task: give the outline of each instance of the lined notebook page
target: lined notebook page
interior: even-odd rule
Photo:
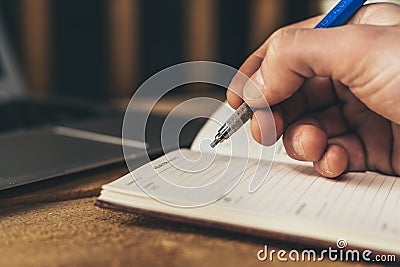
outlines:
[[[165,156],[145,165],[128,175],[103,187],[106,190],[127,195],[146,196],[135,183],[133,177],[146,180],[147,190],[160,190],[155,184],[153,167],[157,165],[157,170],[166,179],[181,186],[197,186],[209,183],[216,179],[227,167],[230,163],[238,167],[226,172],[223,179],[229,179],[226,184],[230,186],[243,174],[242,178],[233,190],[212,205],[226,209],[243,212],[244,216],[249,213],[293,219],[304,221],[320,222],[324,225],[331,225],[384,236],[400,238],[400,178],[371,173],[349,173],[337,180],[329,179],[317,175],[311,167],[284,163],[274,163],[268,174],[268,162],[249,161],[244,172],[240,171],[243,164],[243,159],[237,158],[231,159],[225,156],[217,155],[213,163],[201,172],[191,173],[189,170],[199,168],[203,163],[205,167],[213,155],[203,155],[204,162],[192,162],[184,160],[177,150],[168,154],[168,158],[174,160],[174,164],[168,163]],[[268,176],[259,190],[252,194],[248,193],[248,185],[256,169],[265,171],[257,171],[257,175],[263,175]],[[188,150],[181,150],[186,158],[196,158],[200,157],[200,152]],[[214,190],[220,192],[227,188],[211,187],[211,191]],[[174,166],[185,166],[185,172]],[[201,208],[197,208],[200,213]]]

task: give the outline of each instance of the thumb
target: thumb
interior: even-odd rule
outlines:
[[[364,79],[368,79],[365,66],[360,66],[363,62],[367,62],[366,57],[371,56],[371,43],[375,42],[373,26],[357,25],[348,25],[340,27],[327,29],[308,29],[300,28],[280,30],[271,36],[266,49],[266,55],[259,70],[252,75],[251,80],[256,86],[251,86],[251,82],[246,83],[243,90],[243,98],[251,107],[260,108],[270,105],[274,105],[290,97],[303,83],[305,79],[317,76],[327,76],[339,81],[348,86],[357,86],[362,84]]]

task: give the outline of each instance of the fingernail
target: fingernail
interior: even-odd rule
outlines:
[[[243,90],[243,95],[246,100],[253,101],[260,99],[260,98],[264,96],[262,95],[261,90],[264,86],[264,81],[260,70],[257,70],[253,75],[246,83]]]
[[[328,175],[332,175],[334,174],[330,167],[329,166],[326,155],[322,161],[321,160],[321,164],[320,166],[323,172]]]
[[[296,133],[293,139],[293,148],[296,153],[297,154],[301,157],[303,158],[307,158],[306,157],[303,145],[302,144],[301,135],[300,133]]]

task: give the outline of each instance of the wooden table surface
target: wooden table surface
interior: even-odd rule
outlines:
[[[308,266],[312,263],[302,262],[258,262],[256,253],[266,244],[272,249],[302,249],[301,245],[293,244],[214,229],[167,221],[137,214],[130,214],[98,208],[92,204],[99,193],[102,184],[114,180],[127,172],[125,166],[121,164],[41,182],[0,192],[0,266],[288,266]],[[349,266],[353,263],[326,261],[311,264],[319,266]],[[357,262],[357,266],[374,266],[376,265]]]

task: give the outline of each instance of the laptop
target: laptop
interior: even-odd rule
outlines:
[[[121,144],[121,131],[124,112],[102,105],[83,103],[79,101],[60,99],[45,100],[33,98],[26,89],[14,57],[7,41],[3,26],[0,20],[0,190],[22,185],[122,161],[124,160]],[[139,135],[137,140],[130,142],[131,159],[140,158],[152,151],[159,151],[160,145],[158,141],[147,143],[147,148]],[[152,119],[162,124],[162,117],[153,116]]]

